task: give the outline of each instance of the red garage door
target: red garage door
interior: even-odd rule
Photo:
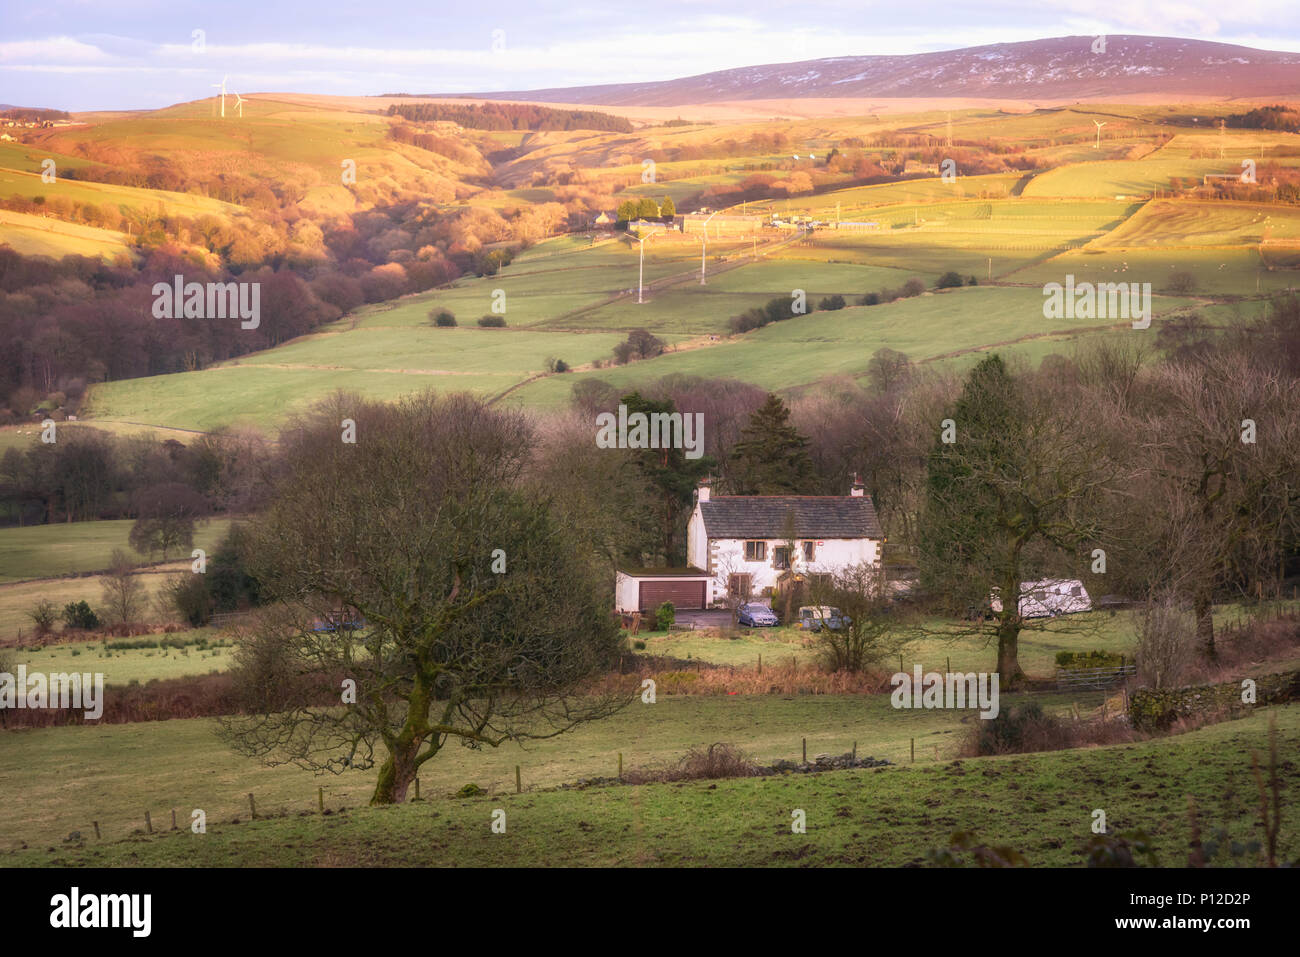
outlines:
[[[670,581],[641,581],[639,588],[639,607],[641,611],[652,611],[665,601],[671,601],[677,609],[704,609],[706,581],[685,579]]]

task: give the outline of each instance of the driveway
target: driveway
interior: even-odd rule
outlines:
[[[725,610],[677,610],[675,617],[675,624],[682,626],[688,625],[694,628],[715,628],[724,627],[731,624],[733,620],[731,611]]]

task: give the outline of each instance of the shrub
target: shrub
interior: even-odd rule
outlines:
[[[1139,663],[1139,674],[1145,684],[1156,689],[1175,687],[1180,683],[1188,667],[1196,659],[1195,628],[1191,615],[1182,609],[1173,595],[1160,595],[1148,600],[1136,614],[1136,653]]]
[[[212,618],[213,602],[204,576],[187,573],[181,573],[168,579],[163,585],[161,601],[181,616],[184,621],[193,627],[206,626]]]
[[[38,636],[43,636],[49,633],[58,617],[56,606],[49,600],[40,600],[27,612],[27,616],[33,621]]]
[[[457,326],[457,321],[453,313],[444,309],[435,309],[430,311],[429,315],[436,327],[453,327]]]
[[[657,769],[633,769],[624,773],[623,780],[631,784],[748,777],[756,775],[759,771],[746,754],[733,746],[725,743],[715,743],[706,748],[692,748],[676,766]]]
[[[911,278],[905,282],[900,292],[900,297],[905,298],[913,297],[922,294],[925,290],[925,284],[920,278]]]
[[[61,614],[62,619],[68,628],[87,630],[93,630],[101,627],[101,621],[85,600],[73,603],[69,602],[64,608]]]
[[[824,311],[833,311],[845,308],[847,304],[845,298],[841,295],[836,294],[829,297],[825,297],[819,302],[818,309]]]
[[[638,639],[632,642],[634,650],[644,650],[647,646],[644,640]]]
[[[570,370],[569,364],[563,360],[555,357],[548,357],[545,361],[545,367],[548,372],[553,373],[564,373]]]
[[[870,306],[879,305],[881,302],[881,295],[877,292],[870,292],[862,296],[859,301],[859,305]]]
[[[506,321],[504,317],[499,315],[489,314],[481,317],[477,322],[480,327],[489,328],[502,328],[506,326]]]
[[[1059,722],[1045,713],[1036,701],[1003,710],[993,719],[979,721],[973,733],[973,751],[976,756],[994,755],[1059,749],[1068,743],[1068,730]]]
[[[978,286],[978,281],[974,275],[968,276],[967,283],[968,286]]]
[[[675,606],[671,601],[666,601],[657,608],[655,613],[656,625],[658,630],[667,630],[675,621]]]
[[[1166,288],[1168,292],[1178,295],[1186,294],[1195,290],[1198,284],[1196,278],[1192,273],[1185,271],[1177,271],[1170,275]]]
[[[955,271],[947,271],[938,280],[935,287],[939,289],[956,288],[963,286],[963,281],[960,275]]]
[[[633,329],[628,335],[627,339],[614,348],[614,361],[619,364],[625,364],[630,361],[655,357],[663,353],[665,347],[663,341],[645,329]]]
[[[1061,651],[1055,655],[1055,662],[1058,668],[1067,669],[1100,668],[1119,667],[1126,662],[1131,663],[1132,659],[1127,659],[1124,655],[1097,650],[1086,652]]]

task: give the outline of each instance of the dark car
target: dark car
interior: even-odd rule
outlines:
[[[802,606],[799,610],[799,624],[802,629],[818,632],[824,627],[832,631],[841,631],[852,621],[837,608],[826,606]]]
[[[752,603],[741,606],[737,618],[739,624],[749,627],[762,627],[779,625],[778,618],[768,606],[758,603]]]

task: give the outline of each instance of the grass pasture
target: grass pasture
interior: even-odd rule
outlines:
[[[1106,324],[1089,319],[1048,321],[1042,317],[1042,288],[976,286],[921,296],[872,307],[852,307],[832,312],[815,312],[727,339],[707,347],[668,352],[659,357],[626,365],[534,380],[511,394],[511,399],[527,405],[552,406],[564,403],[574,382],[591,375],[623,388],[673,373],[710,377],[736,378],[773,390],[792,388],[830,376],[862,374],[873,352],[884,346],[906,353],[916,362],[947,358],[996,346],[1003,347],[1055,333],[1067,333]],[[1192,300],[1155,296],[1151,305],[1156,317],[1192,306]]]
[[[0,244],[8,245],[21,254],[27,256],[44,256],[57,259],[67,255],[76,255],[113,260],[132,256],[132,247],[126,234],[110,230],[29,214],[0,210]]]
[[[1197,202],[1166,200],[1156,200],[1146,204],[1134,215],[1117,228],[1092,244],[1096,248],[1246,247],[1271,242],[1294,246],[1300,243],[1300,208],[1231,202]]]
[[[1189,838],[1187,800],[1194,796],[1206,832],[1222,825],[1234,840],[1258,838],[1257,797],[1250,771],[1251,754],[1266,751],[1268,714],[1276,714],[1282,754],[1293,753],[1300,740],[1300,705],[1281,706],[1174,737],[1082,750],[950,761],[941,756],[958,740],[960,725],[944,729],[928,712],[892,711],[885,695],[866,701],[825,696],[789,700],[766,696],[716,699],[666,698],[569,734],[562,747],[545,741],[526,754],[510,746],[480,754],[452,748],[424,767],[426,803],[376,809],[360,807],[368,793],[361,775],[323,780],[296,769],[256,767],[220,748],[207,721],[173,721],[160,725],[61,728],[9,733],[15,740],[0,755],[0,782],[21,784],[28,799],[0,806],[0,843],[14,850],[0,859],[9,866],[430,866],[700,866],[900,866],[925,863],[925,850],[944,846],[954,830],[973,830],[982,843],[1011,845],[1037,866],[1081,865],[1095,807],[1105,808],[1111,832],[1144,829],[1164,867],[1185,863]],[[796,758],[803,725],[827,729],[808,738],[809,752],[841,753],[857,739],[860,753],[887,757],[918,736],[917,763],[899,752],[899,766],[813,775],[551,791],[530,790],[584,775],[614,775],[619,751],[629,766],[672,760],[688,742],[733,741],[761,760]],[[1288,861],[1300,853],[1300,807],[1289,801],[1282,808],[1280,852]],[[485,798],[447,798],[448,792],[473,781],[489,791]],[[195,806],[207,812],[207,834],[194,835],[185,826]],[[316,815],[316,787],[324,784],[330,812],[346,804],[354,811]],[[284,816],[249,823],[246,793],[255,792],[261,813]],[[507,835],[494,835],[488,826],[497,807],[507,814]],[[791,834],[791,808],[806,811],[807,834]],[[159,835],[143,836],[143,809],[151,807]],[[526,793],[512,794],[515,763],[523,764]],[[170,807],[179,811],[181,829],[166,832]],[[88,821],[99,819],[105,840],[95,842]],[[83,840],[60,843],[74,829]]]
[[[132,519],[50,524],[0,529],[0,583],[95,572],[107,568],[112,551],[121,548],[137,559],[128,542]],[[218,518],[196,525],[195,546],[210,551],[224,538],[231,520]]]
[[[1134,160],[1106,160],[1068,164],[1039,173],[1032,178],[1024,188],[1023,195],[1028,198],[1141,198],[1151,195],[1155,189],[1169,189],[1172,177],[1198,181],[1207,174],[1240,174],[1242,168],[1239,160],[1199,158],[1195,159],[1184,153],[1158,151],[1145,158]]]
[[[21,197],[26,199],[63,197],[70,200],[121,209],[155,212],[162,208],[171,214],[193,217],[212,215],[224,218],[240,210],[237,206],[206,197],[191,194],[61,178],[52,183],[43,182],[40,173],[11,169],[0,169],[0,197]]]
[[[1018,283],[1064,282],[1066,274],[1073,274],[1076,282],[1150,282],[1156,294],[1167,288],[1176,273],[1189,272],[1196,280],[1192,295],[1243,296],[1280,291],[1300,285],[1300,270],[1294,266],[1273,266],[1254,249],[1188,248],[1169,250],[1164,248],[1114,249],[1102,246],[1068,251],[1052,258],[1027,265],[1006,277]]]
[[[129,640],[134,641],[170,639],[192,641],[186,648],[107,648],[103,642],[72,642],[47,645],[40,650],[27,650],[14,653],[15,661],[26,665],[28,672],[55,673],[87,672],[104,674],[105,685],[122,685],[206,674],[210,672],[228,670],[233,663],[232,648],[227,644],[213,645],[201,650],[195,643],[201,637],[214,641],[222,641],[214,629],[207,628],[190,631],[142,636]]]
[[[102,576],[88,575],[68,578],[24,580],[0,584],[0,642],[28,642],[34,638],[34,625],[27,612],[39,601],[49,600],[60,610],[68,603],[84,600],[94,609],[100,607],[103,599]],[[150,601],[155,600],[167,575],[188,570],[188,561],[149,567],[138,572]]]

